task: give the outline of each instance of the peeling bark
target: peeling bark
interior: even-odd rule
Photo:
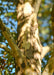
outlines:
[[[18,46],[25,56],[26,57],[25,61],[26,59],[26,63],[24,60],[24,62],[25,67],[23,71],[23,68],[21,66],[19,67],[20,69],[17,73],[16,75],[23,75],[21,74],[25,75],[23,74],[28,75],[39,75],[40,74],[41,75],[41,56],[42,46],[40,42],[38,28],[37,17],[35,12],[34,9],[29,2],[25,2],[27,3],[21,4],[19,3],[17,7],[17,12],[18,26],[17,30],[18,34]]]

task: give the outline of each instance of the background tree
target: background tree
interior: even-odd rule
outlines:
[[[1,52],[0,59],[0,74],[3,75],[1,74],[8,75],[6,74],[13,75],[25,75],[23,74],[27,75],[31,75],[29,74],[34,75],[39,74],[41,75],[41,72],[42,72],[42,75],[45,74],[50,75],[51,75],[51,72],[52,74],[54,70],[54,66],[53,62],[54,64],[53,58],[54,60],[54,53],[53,55],[54,51],[53,46],[54,46],[53,39],[54,34],[53,32],[54,28],[53,30],[54,24],[54,16],[53,18],[54,12],[54,7],[53,2],[52,0],[46,1],[48,0],[42,0],[42,3],[41,0],[10,0],[12,1],[7,0],[3,0],[1,1],[0,2],[0,16],[1,14],[0,19],[1,17],[0,22],[0,54]],[[41,66],[43,67],[42,68],[42,70],[41,70]],[[53,4],[53,8],[52,10],[52,6]],[[42,65],[41,64],[41,60],[42,61]],[[52,11],[52,16],[51,14]],[[40,6],[40,10],[39,8]],[[38,12],[39,10],[39,14]],[[40,41],[41,39],[41,43]]]

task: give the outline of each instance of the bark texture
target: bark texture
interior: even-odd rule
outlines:
[[[19,70],[17,70],[16,75],[41,75],[41,54],[42,48],[39,37],[38,25],[37,20],[37,15],[36,15],[34,7],[28,2],[23,3],[21,4],[22,3],[18,3],[17,10],[18,27],[17,29],[18,35],[18,46],[23,54],[24,54],[26,59],[25,60],[22,64],[17,65],[16,69],[19,68]]]

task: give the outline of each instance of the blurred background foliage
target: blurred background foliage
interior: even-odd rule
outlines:
[[[38,17],[39,29],[39,34],[41,41],[42,45],[44,46],[48,45],[52,43],[52,34],[51,23],[52,25],[51,18],[51,14],[53,2],[52,0],[42,0],[42,1],[38,15],[37,19]],[[16,11],[17,11],[16,7],[17,7],[18,0],[0,0],[0,18],[2,19],[3,23],[5,23],[6,26],[11,33],[17,43],[16,39],[17,41],[17,15]],[[2,70],[2,75],[4,75],[5,72],[5,75],[8,75],[6,74],[11,75],[15,75],[15,64],[14,59],[9,53],[5,52],[5,50],[0,48],[0,73]],[[47,55],[43,58],[42,63],[42,72],[44,68],[48,61],[51,56],[51,52],[47,53],[49,54],[45,54]],[[3,35],[2,36],[2,32],[0,29],[0,43],[1,43],[5,45],[9,48],[11,47],[9,46],[7,41]]]

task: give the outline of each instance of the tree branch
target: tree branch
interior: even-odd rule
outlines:
[[[51,45],[43,47],[41,55],[42,60],[43,58],[49,51],[53,49],[54,45],[54,43],[51,44]]]
[[[11,49],[10,49],[6,46],[0,43],[0,48],[4,49],[6,52],[12,55]]]
[[[54,69],[54,57],[51,57],[48,61],[48,62],[45,67],[42,73],[42,75],[53,75]],[[52,61],[52,62],[51,63],[51,61]]]
[[[54,43],[54,3],[53,5],[51,15],[52,25],[52,29],[53,41]],[[53,2],[54,2],[54,1],[53,0]]]
[[[42,0],[34,0],[36,1],[35,4],[35,11],[36,15],[37,15],[40,7],[41,1]]]
[[[12,36],[10,32],[8,30],[4,23],[3,23],[1,19],[0,20],[0,28],[2,31],[2,33],[7,40],[9,44],[10,48],[11,47],[13,54],[13,55],[16,59],[17,61],[18,57],[23,57],[21,52],[16,43],[15,42],[15,41]]]

